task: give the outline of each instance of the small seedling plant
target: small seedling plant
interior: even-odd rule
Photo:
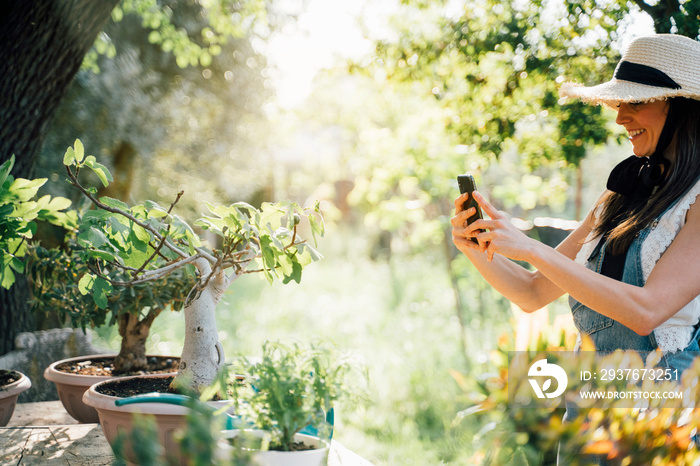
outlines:
[[[108,299],[115,287],[127,287],[156,281],[167,277],[176,270],[187,266],[197,274],[196,283],[189,292],[184,306],[185,334],[179,370],[171,386],[175,391],[200,392],[212,383],[224,362],[223,348],[218,339],[215,318],[216,305],[236,279],[246,274],[261,273],[271,282],[276,279],[299,282],[305,266],[322,256],[298,234],[299,225],[307,225],[314,239],[325,232],[319,204],[305,209],[293,202],[265,203],[258,209],[241,201],[230,205],[208,205],[209,214],[194,222],[194,226],[218,236],[219,246],[206,247],[194,228],[174,213],[174,208],[184,193],[180,192],[170,206],[164,207],[151,200],[131,206],[120,200],[107,197],[98,197],[96,188],[83,186],[80,175],[84,169],[94,173],[105,187],[113,180],[109,170],[90,155],[86,155],[82,143],[77,139],[74,146],[67,149],[63,159],[70,182],[96,207],[81,217],[77,239],[90,269],[79,278],[80,291],[85,294],[91,293],[97,306],[106,307]],[[117,279],[118,274],[127,278]]]
[[[252,421],[256,428],[262,429],[271,435],[270,450],[293,451],[306,448],[294,440],[294,436],[307,426],[314,427],[322,439],[329,439],[333,427],[327,420],[327,414],[341,398],[346,399],[357,393],[348,383],[348,376],[358,368],[357,364],[347,357],[339,355],[337,350],[328,343],[317,343],[304,347],[298,344],[286,345],[279,342],[266,341],[263,346],[262,355],[257,361],[242,357],[234,362],[233,367],[236,377],[228,384],[237,404],[236,411],[243,419]]]

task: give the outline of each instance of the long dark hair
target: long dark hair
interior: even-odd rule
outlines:
[[[675,159],[672,163],[665,183],[654,193],[643,207],[616,226],[618,216],[622,214],[626,204],[623,196],[609,191],[598,203],[603,205],[603,210],[593,230],[596,238],[609,231],[608,246],[613,254],[622,254],[628,249],[638,231],[644,228],[663,213],[671,204],[693,186],[700,176],[700,100],[676,97],[669,99],[669,103],[678,114],[675,136]]]

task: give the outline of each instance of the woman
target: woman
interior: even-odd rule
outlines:
[[[619,348],[645,350],[661,348],[672,353],[685,349],[692,339],[694,327],[700,318],[700,204],[694,204],[700,185],[700,43],[678,35],[656,35],[639,38],[630,44],[610,82],[590,88],[571,85],[563,87],[562,95],[605,104],[618,110],[616,122],[626,128],[635,154],[614,168],[608,181],[608,189],[580,226],[554,250],[526,236],[477,192],[473,195],[489,218],[466,225],[466,219],[475,212],[460,209],[469,195],[463,195],[455,200],[456,215],[452,220],[454,242],[493,286],[526,312],[533,312],[566,293],[570,295],[576,324],[581,332],[590,334],[598,350],[605,351]],[[537,270],[529,271],[505,258],[529,262]],[[667,77],[652,85],[648,74]]]
[[[575,323],[580,333],[589,335],[598,351],[621,349],[651,351],[660,348],[664,353],[663,365],[681,372],[689,366],[698,347],[698,323],[700,319],[700,202],[695,202],[700,190],[700,43],[686,37],[662,34],[638,38],[632,42],[619,63],[611,81],[589,88],[570,84],[562,86],[561,95],[608,106],[617,110],[617,122],[627,130],[635,154],[612,169],[605,192],[580,226],[555,249],[526,236],[477,192],[473,196],[489,218],[466,225],[466,219],[475,212],[461,208],[469,195],[463,195],[455,200],[456,214],[452,221],[454,243],[471,261],[488,282],[506,297],[527,312],[533,312],[566,293],[569,297]],[[529,271],[507,259],[529,262],[537,270]]]

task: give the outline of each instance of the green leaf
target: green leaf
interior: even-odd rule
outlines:
[[[33,238],[37,231],[37,225],[34,221],[30,221],[22,228],[16,232],[28,239],[29,239]]]
[[[111,181],[113,181],[112,175],[109,171],[104,165],[95,162],[90,165],[87,165],[98,177],[104,186],[107,187]]]
[[[120,234],[123,238],[127,238],[131,231],[129,225],[122,221],[123,217],[118,218],[114,216],[110,216],[107,221],[108,224],[112,231],[112,235]]]
[[[84,158],[84,147],[80,139],[76,139],[74,143],[75,159],[76,157],[77,162],[82,162]]]
[[[116,257],[112,253],[102,250],[91,250],[90,253],[92,257],[98,258],[103,260],[112,262],[116,261]]]
[[[191,249],[192,248],[197,247],[201,247],[201,241],[198,235],[197,235],[190,229],[189,228],[186,232],[186,237]]]
[[[99,248],[105,244],[110,244],[110,242],[103,232],[91,226],[88,232],[87,238],[93,247]]]
[[[36,218],[38,214],[38,207],[36,202],[30,201],[32,202],[22,202],[15,205],[15,209],[13,213],[11,217],[20,218],[24,221],[30,221]]]
[[[139,225],[135,224],[132,225],[132,230],[134,235],[139,241],[144,243],[147,244],[151,240],[151,236],[149,232],[145,229]]]
[[[32,180],[23,179],[22,177],[14,180],[9,189],[10,192],[16,196],[19,201],[26,202],[35,196],[39,188],[45,184],[47,180],[46,178],[40,178]]]
[[[99,277],[97,277],[94,282],[93,287],[93,298],[96,305],[101,309],[106,309],[108,302],[108,297],[111,293],[113,289],[111,284],[107,281]]]
[[[79,280],[78,287],[79,290],[82,295],[86,295],[90,293],[93,288],[95,280],[95,275],[87,273]]]
[[[149,211],[148,212],[148,218],[160,218],[167,217],[168,214],[167,211],[160,209],[156,208]]]
[[[67,147],[65,154],[64,152],[63,164],[67,166],[69,166],[73,165],[77,161],[73,147]]]
[[[47,194],[39,200],[39,204],[43,204],[42,200],[47,202],[43,208],[52,212],[62,211],[69,208],[72,204],[72,200],[62,197],[57,197],[51,198]]]
[[[308,216],[309,222],[311,227],[312,235],[314,240],[314,244],[317,244],[317,235],[323,237],[325,233],[325,227],[322,218],[319,221],[313,214]]]
[[[13,167],[15,162],[15,158],[14,153],[10,158],[10,159],[4,162],[0,167],[0,188],[3,186],[9,175]]]
[[[0,284],[3,288],[8,289],[14,284],[15,278],[14,274],[8,264],[2,268],[0,279],[1,279]]]
[[[321,254],[314,248],[305,243],[297,244],[298,252],[296,256],[297,260],[304,266],[319,260],[323,258],[322,254]]]
[[[261,247],[261,253],[262,257],[263,265],[265,269],[272,269],[273,271],[276,264],[276,255],[274,250],[270,246],[272,240],[268,237],[260,237]]]
[[[224,222],[216,219],[208,218],[202,218],[195,221],[194,225],[199,227],[205,230],[209,230],[216,233],[221,236],[224,236],[223,233]]]
[[[12,269],[21,274],[23,274],[24,273],[25,265],[23,261],[16,257],[12,257],[12,261],[11,259],[9,266],[10,265]]]
[[[104,196],[98,199],[105,205],[111,208],[118,209],[124,211],[129,211],[129,206],[122,201],[110,197]]]
[[[0,207],[0,218],[5,218],[10,216],[10,215],[14,210],[14,206],[11,204],[6,204],[1,206]]]
[[[3,288],[8,289],[14,284],[15,280],[15,276],[12,270],[12,263],[15,259],[12,255],[5,251],[2,251],[2,254],[0,264],[0,284]]]
[[[283,283],[286,284],[293,280],[299,285],[301,279],[303,267],[297,260],[292,263],[293,268],[292,272],[284,277]]]
[[[126,250],[119,254],[123,260],[125,265],[132,267],[140,267],[148,258],[150,256],[149,251],[148,240],[142,241],[137,235],[136,231],[146,231],[139,227],[132,229],[131,234],[130,233],[126,246]],[[146,234],[150,240],[151,237]]]
[[[280,254],[277,258],[279,268],[283,275],[287,276],[293,273],[294,266],[294,262],[288,255],[284,254]]]
[[[103,220],[114,217],[113,213],[102,210],[90,210],[82,215],[84,220],[92,219],[99,220]]]

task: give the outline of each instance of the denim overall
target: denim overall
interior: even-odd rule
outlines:
[[[642,336],[611,318],[602,315],[570,297],[569,302],[572,310],[574,322],[578,330],[582,333],[590,336],[598,352],[611,352],[619,349],[646,352],[656,351],[658,345],[653,332],[646,336]],[[641,287],[645,283],[641,261],[641,250],[643,242],[659,221],[654,221],[651,225],[637,233],[627,252],[625,260],[622,282]],[[679,375],[692,364],[693,360],[700,348],[698,341],[700,329],[696,329],[687,347],[681,351],[664,355],[659,363],[658,367],[665,369],[677,369]],[[588,259],[585,267],[600,273],[607,243],[597,245]],[[577,415],[577,410],[575,405],[567,403],[567,410],[564,416],[564,421],[572,419]],[[590,461],[597,461],[602,465],[606,464],[603,458],[591,456]],[[558,465],[565,464],[558,461]]]

